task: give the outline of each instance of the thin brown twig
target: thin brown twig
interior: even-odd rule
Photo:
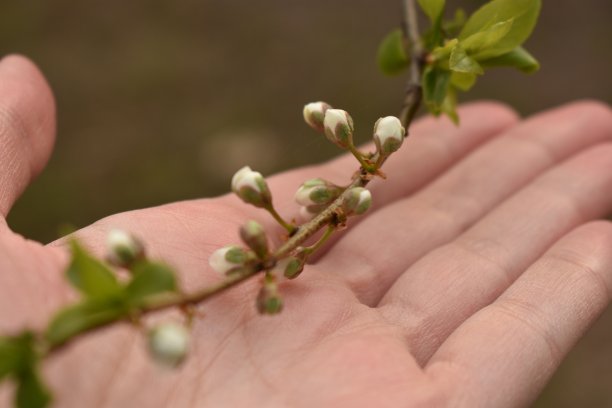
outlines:
[[[421,103],[421,90],[420,81],[423,49],[421,45],[417,23],[416,8],[414,0],[404,0],[404,22],[408,42],[411,46],[411,60],[408,84],[400,119],[404,127],[408,129]],[[228,277],[224,280],[216,284],[188,294],[165,294],[149,298],[148,302],[138,311],[140,315],[170,308],[191,306],[199,304],[210,299],[268,269],[269,265],[254,265],[251,269],[245,270],[240,274]],[[321,229],[336,222],[346,197],[354,187],[365,187],[374,177],[365,169],[361,168],[343,194],[310,221],[300,226],[297,231],[272,254],[272,259],[280,259],[289,255]],[[83,331],[61,344],[51,346],[47,348],[47,355],[64,347],[82,335],[117,322],[109,321]],[[381,157],[377,153],[369,161],[383,166],[385,158]]]

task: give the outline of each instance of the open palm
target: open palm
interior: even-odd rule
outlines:
[[[612,212],[612,113],[608,107],[592,102],[580,102],[519,121],[509,109],[494,103],[476,103],[461,109],[462,127],[427,118],[414,125],[405,146],[386,164],[387,181],[376,180],[371,186],[376,206],[364,217],[353,220],[314,265],[309,265],[300,279],[280,285],[286,308],[280,316],[258,316],[253,306],[259,283],[258,277],[208,302],[193,327],[190,359],[176,372],[161,371],[148,360],[143,335],[134,327],[122,323],[84,338],[47,362],[44,372],[60,407],[269,407],[399,407],[416,406],[507,407],[528,405],[537,395],[569,349],[609,304],[612,282],[612,224],[595,220]],[[250,218],[266,223],[271,235],[282,235],[264,212],[243,205],[234,196],[192,201],[114,215],[78,232],[79,238],[101,255],[107,231],[117,226],[144,238],[152,257],[162,259],[179,269],[183,289],[190,291],[221,279],[208,267],[207,258],[218,247],[237,241],[237,227]],[[41,74],[22,57],[8,57],[0,61],[0,211],[4,216],[33,176],[41,170],[51,152],[54,133],[54,101]],[[55,310],[76,298],[62,275],[69,256],[61,241],[45,247],[14,234],[0,220],[0,333],[10,333],[25,327],[42,328]],[[280,213],[295,214],[292,194],[303,180],[318,176],[343,183],[357,166],[349,156],[323,165],[284,173],[268,179]],[[0,386],[0,405],[9,404],[10,389]],[[156,321],[179,318],[170,312],[151,317]]]

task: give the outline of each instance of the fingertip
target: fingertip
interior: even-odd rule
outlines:
[[[55,139],[56,127],[56,106],[52,91],[47,81],[37,66],[27,57],[17,54],[10,54],[0,60],[0,115],[4,121],[3,127],[8,133],[12,129],[14,134],[16,126],[21,129],[17,130],[26,138],[31,177],[35,176],[41,172],[50,157]]]

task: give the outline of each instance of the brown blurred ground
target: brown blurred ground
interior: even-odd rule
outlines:
[[[368,129],[378,116],[396,113],[402,97],[403,79],[388,79],[378,74],[373,60],[379,39],[399,21],[399,1],[334,0],[299,2],[280,1],[112,0],[101,2],[77,0],[15,0],[0,2],[0,55],[16,51],[32,57],[47,75],[57,95],[59,123],[57,148],[48,168],[18,203],[8,219],[13,229],[31,238],[46,241],[55,239],[59,225],[67,223],[80,227],[115,212],[226,192],[230,175],[245,162],[267,174],[333,156],[337,151],[302,125],[301,108],[305,102],[322,99],[351,111],[358,128]],[[540,59],[543,69],[530,78],[505,69],[484,78],[468,99],[490,98],[505,101],[525,115],[578,98],[598,98],[612,103],[611,63],[612,3],[608,0],[545,0],[542,18],[528,48]],[[570,356],[536,407],[612,407],[612,313],[608,313]],[[481,2],[473,0],[455,1],[472,9]]]

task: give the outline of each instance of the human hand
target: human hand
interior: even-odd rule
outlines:
[[[612,211],[612,113],[607,106],[583,101],[519,121],[511,110],[494,103],[475,103],[461,109],[462,124],[458,129],[446,121],[426,118],[415,124],[404,146],[384,167],[390,179],[371,183],[375,205],[365,217],[351,219],[350,225],[298,279],[281,285],[286,310],[274,317],[257,315],[253,304],[258,288],[257,277],[202,306],[206,315],[193,323],[191,356],[177,372],[162,372],[149,361],[143,337],[135,327],[123,323],[83,338],[47,362],[43,374],[54,391],[57,406],[230,407],[290,406],[303,407],[399,407],[416,406],[505,407],[524,406],[535,398],[569,349],[609,303],[612,280],[612,225],[606,221],[592,221]],[[207,264],[208,255],[220,246],[237,241],[238,226],[251,217],[280,233],[264,212],[245,206],[231,195],[218,198],[190,201],[114,215],[76,233],[95,252],[101,255],[107,231],[118,226],[143,238],[152,257],[163,259],[177,268],[186,292],[220,280]],[[10,57],[0,61],[0,211],[3,217],[34,175],[41,171],[53,147],[54,109],[51,93],[38,71],[24,58]],[[62,241],[46,246],[28,241],[10,231],[2,218],[0,222],[0,333],[11,333],[25,327],[42,328],[55,310],[75,298],[62,273],[69,258]],[[303,180],[319,176],[343,183],[356,167],[353,158],[343,157],[326,164],[292,171],[267,179],[281,213],[296,213],[291,195]],[[0,407],[10,403],[7,386],[0,388]],[[172,313],[152,319],[173,319]]]

